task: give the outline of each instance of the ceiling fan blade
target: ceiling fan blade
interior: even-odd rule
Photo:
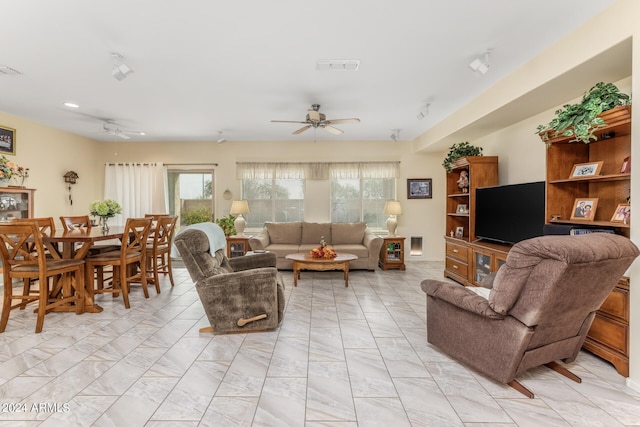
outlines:
[[[322,127],[329,132],[336,135],[339,135],[343,133],[343,131],[332,126],[326,125]]]
[[[277,120],[271,120],[272,123],[290,123],[303,124],[308,123],[305,121],[295,121]]]
[[[319,111],[315,110],[308,110],[308,114],[309,120],[316,122],[320,121],[321,118],[320,115]]]
[[[347,118],[345,119],[335,119],[327,120],[326,123],[329,124],[342,124],[355,123],[359,123],[360,121],[360,119],[356,118]]]
[[[301,133],[312,127],[311,125],[307,125],[293,132],[291,133],[296,135]]]
[[[115,135],[123,139],[130,139],[130,136],[126,135],[125,133],[121,131],[117,131]]]

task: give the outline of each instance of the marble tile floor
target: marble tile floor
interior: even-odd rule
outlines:
[[[424,278],[442,278],[443,263],[409,262],[406,271],[351,271],[349,288],[345,288],[341,272],[305,272],[295,289],[291,272],[283,272],[287,287],[285,320],[277,330],[260,333],[222,335],[198,334],[208,324],[191,280],[184,269],[175,269],[176,287],[163,283],[162,293],[145,300],[140,289],[131,290],[131,310],[125,309],[120,299],[113,300],[110,295],[100,295],[96,301],[105,309],[99,314],[52,313],[46,316],[43,334],[34,334],[35,314],[29,310],[12,312],[6,333],[0,334],[0,426],[142,426],[157,427],[180,426],[385,426],[640,426],[640,394],[624,386],[624,380],[610,364],[584,351],[570,368],[584,379],[579,385],[546,368],[533,369],[518,378],[537,395],[529,400],[511,388],[488,379],[453,360],[425,342],[425,296],[418,285]]]

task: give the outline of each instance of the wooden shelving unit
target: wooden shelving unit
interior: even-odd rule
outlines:
[[[570,137],[554,137],[548,141],[546,165],[546,217],[548,223],[613,229],[616,233],[629,237],[630,225],[610,221],[618,204],[626,202],[630,189],[630,173],[621,173],[621,167],[625,159],[631,155],[631,106],[625,106],[606,111],[601,116],[607,125],[597,131],[598,140],[587,144],[577,142],[569,143]],[[630,284],[628,278],[622,277],[603,305],[598,311],[584,344],[584,348],[612,363],[622,376],[629,376],[629,306]],[[574,203],[576,198],[598,198],[598,204],[593,221],[570,219]],[[569,178],[574,164],[604,161],[600,175],[587,177]],[[552,220],[553,215],[560,215],[560,219]]]
[[[470,244],[476,240],[475,231],[475,189],[482,187],[498,185],[498,156],[470,156],[460,158],[454,162],[452,172],[446,174],[446,192],[447,196],[446,207],[446,255],[444,276],[463,284],[473,284],[474,273],[472,263],[474,259],[474,252]],[[463,192],[458,186],[457,182],[463,169],[469,173],[469,187],[468,192]],[[461,237],[455,234],[460,227],[463,231]],[[461,212],[459,207],[466,204],[466,211]]]

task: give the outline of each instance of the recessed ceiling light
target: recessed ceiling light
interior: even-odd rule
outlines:
[[[146,133],[144,132],[139,132],[139,135],[142,136],[146,136]]]
[[[79,105],[71,102],[66,102],[65,101],[64,106],[71,108],[79,108]]]

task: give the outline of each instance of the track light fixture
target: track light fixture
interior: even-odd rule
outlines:
[[[390,137],[394,142],[398,142],[399,141],[399,137],[400,129],[393,129],[391,134]]]
[[[123,56],[117,53],[112,53],[112,57],[114,58],[114,66],[112,70],[112,75],[116,80],[121,81],[126,78],[130,74],[134,72],[128,65],[123,62]]]
[[[489,70],[490,67],[489,62],[489,58],[490,50],[486,50],[484,53],[484,59],[479,57],[472,61],[468,66],[474,71],[480,72],[482,74],[486,74]]]
[[[423,107],[417,115],[416,117],[418,120],[422,120],[423,119],[429,114],[429,110],[430,104],[426,104],[425,107]]]
[[[227,139],[222,136],[222,131],[218,131],[218,137],[217,142],[218,144],[222,144],[228,141],[227,140]]]

